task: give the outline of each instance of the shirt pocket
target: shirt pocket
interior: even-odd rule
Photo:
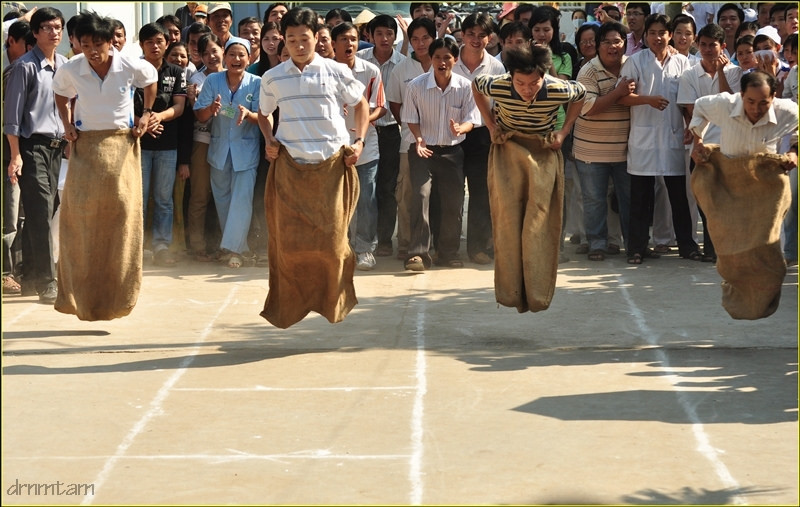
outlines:
[[[629,146],[639,150],[652,150],[657,147],[659,134],[661,129],[654,126],[638,126],[631,128],[629,139]]]
[[[463,120],[463,108],[459,106],[447,106],[447,118],[445,118],[448,124],[449,129],[449,122],[452,118],[456,123],[461,123]]]

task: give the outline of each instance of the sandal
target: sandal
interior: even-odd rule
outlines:
[[[621,253],[621,249],[619,245],[613,244],[608,244],[606,251],[607,255],[617,255]]]
[[[228,260],[227,265],[229,268],[235,268],[233,269],[239,268],[241,267],[243,263],[243,259],[239,255],[234,253],[235,254],[231,254]]]
[[[602,250],[596,249],[598,250],[592,250],[588,255],[588,259],[591,261],[604,261],[605,259],[605,254]]]
[[[688,260],[697,261],[702,261],[703,257],[701,253],[699,251],[695,250],[686,255],[682,255],[681,257]]]
[[[630,264],[634,265],[638,265],[642,264],[643,260],[642,255],[641,255],[637,253],[629,257],[628,256],[627,263]]]

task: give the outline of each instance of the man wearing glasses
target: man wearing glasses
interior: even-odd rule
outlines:
[[[19,183],[30,241],[22,243],[25,266],[23,293],[38,294],[40,303],[53,305],[57,296],[57,287],[51,235],[51,221],[56,205],[57,188],[63,149],[66,143],[63,139],[65,131],[56,108],[52,87],[54,73],[68,60],[55,51],[60,42],[65,22],[62,13],[57,9],[46,7],[37,10],[31,18],[31,28],[37,43],[32,50],[20,57],[15,63],[8,78],[4,114],[4,129],[10,145],[10,163],[6,171],[11,184]]]
[[[627,21],[629,32],[627,36],[627,47],[625,55],[630,56],[644,48],[644,21],[646,17],[650,15],[651,11],[649,3],[627,3],[625,14]]]

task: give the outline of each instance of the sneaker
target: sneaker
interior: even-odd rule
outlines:
[[[361,253],[358,253],[357,256],[356,268],[363,271],[368,271],[374,269],[376,262],[375,258],[371,252],[365,252]]]
[[[56,300],[58,291],[57,290],[57,285],[55,282],[51,282],[43,292],[39,296],[39,302],[43,304],[53,305]]]
[[[21,294],[21,287],[19,283],[15,280],[13,276],[9,275],[7,276],[3,276],[3,294]]]

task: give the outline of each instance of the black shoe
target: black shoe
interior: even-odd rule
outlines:
[[[47,287],[39,296],[39,303],[44,304],[53,305],[56,300],[58,291],[56,283],[50,283]]]

